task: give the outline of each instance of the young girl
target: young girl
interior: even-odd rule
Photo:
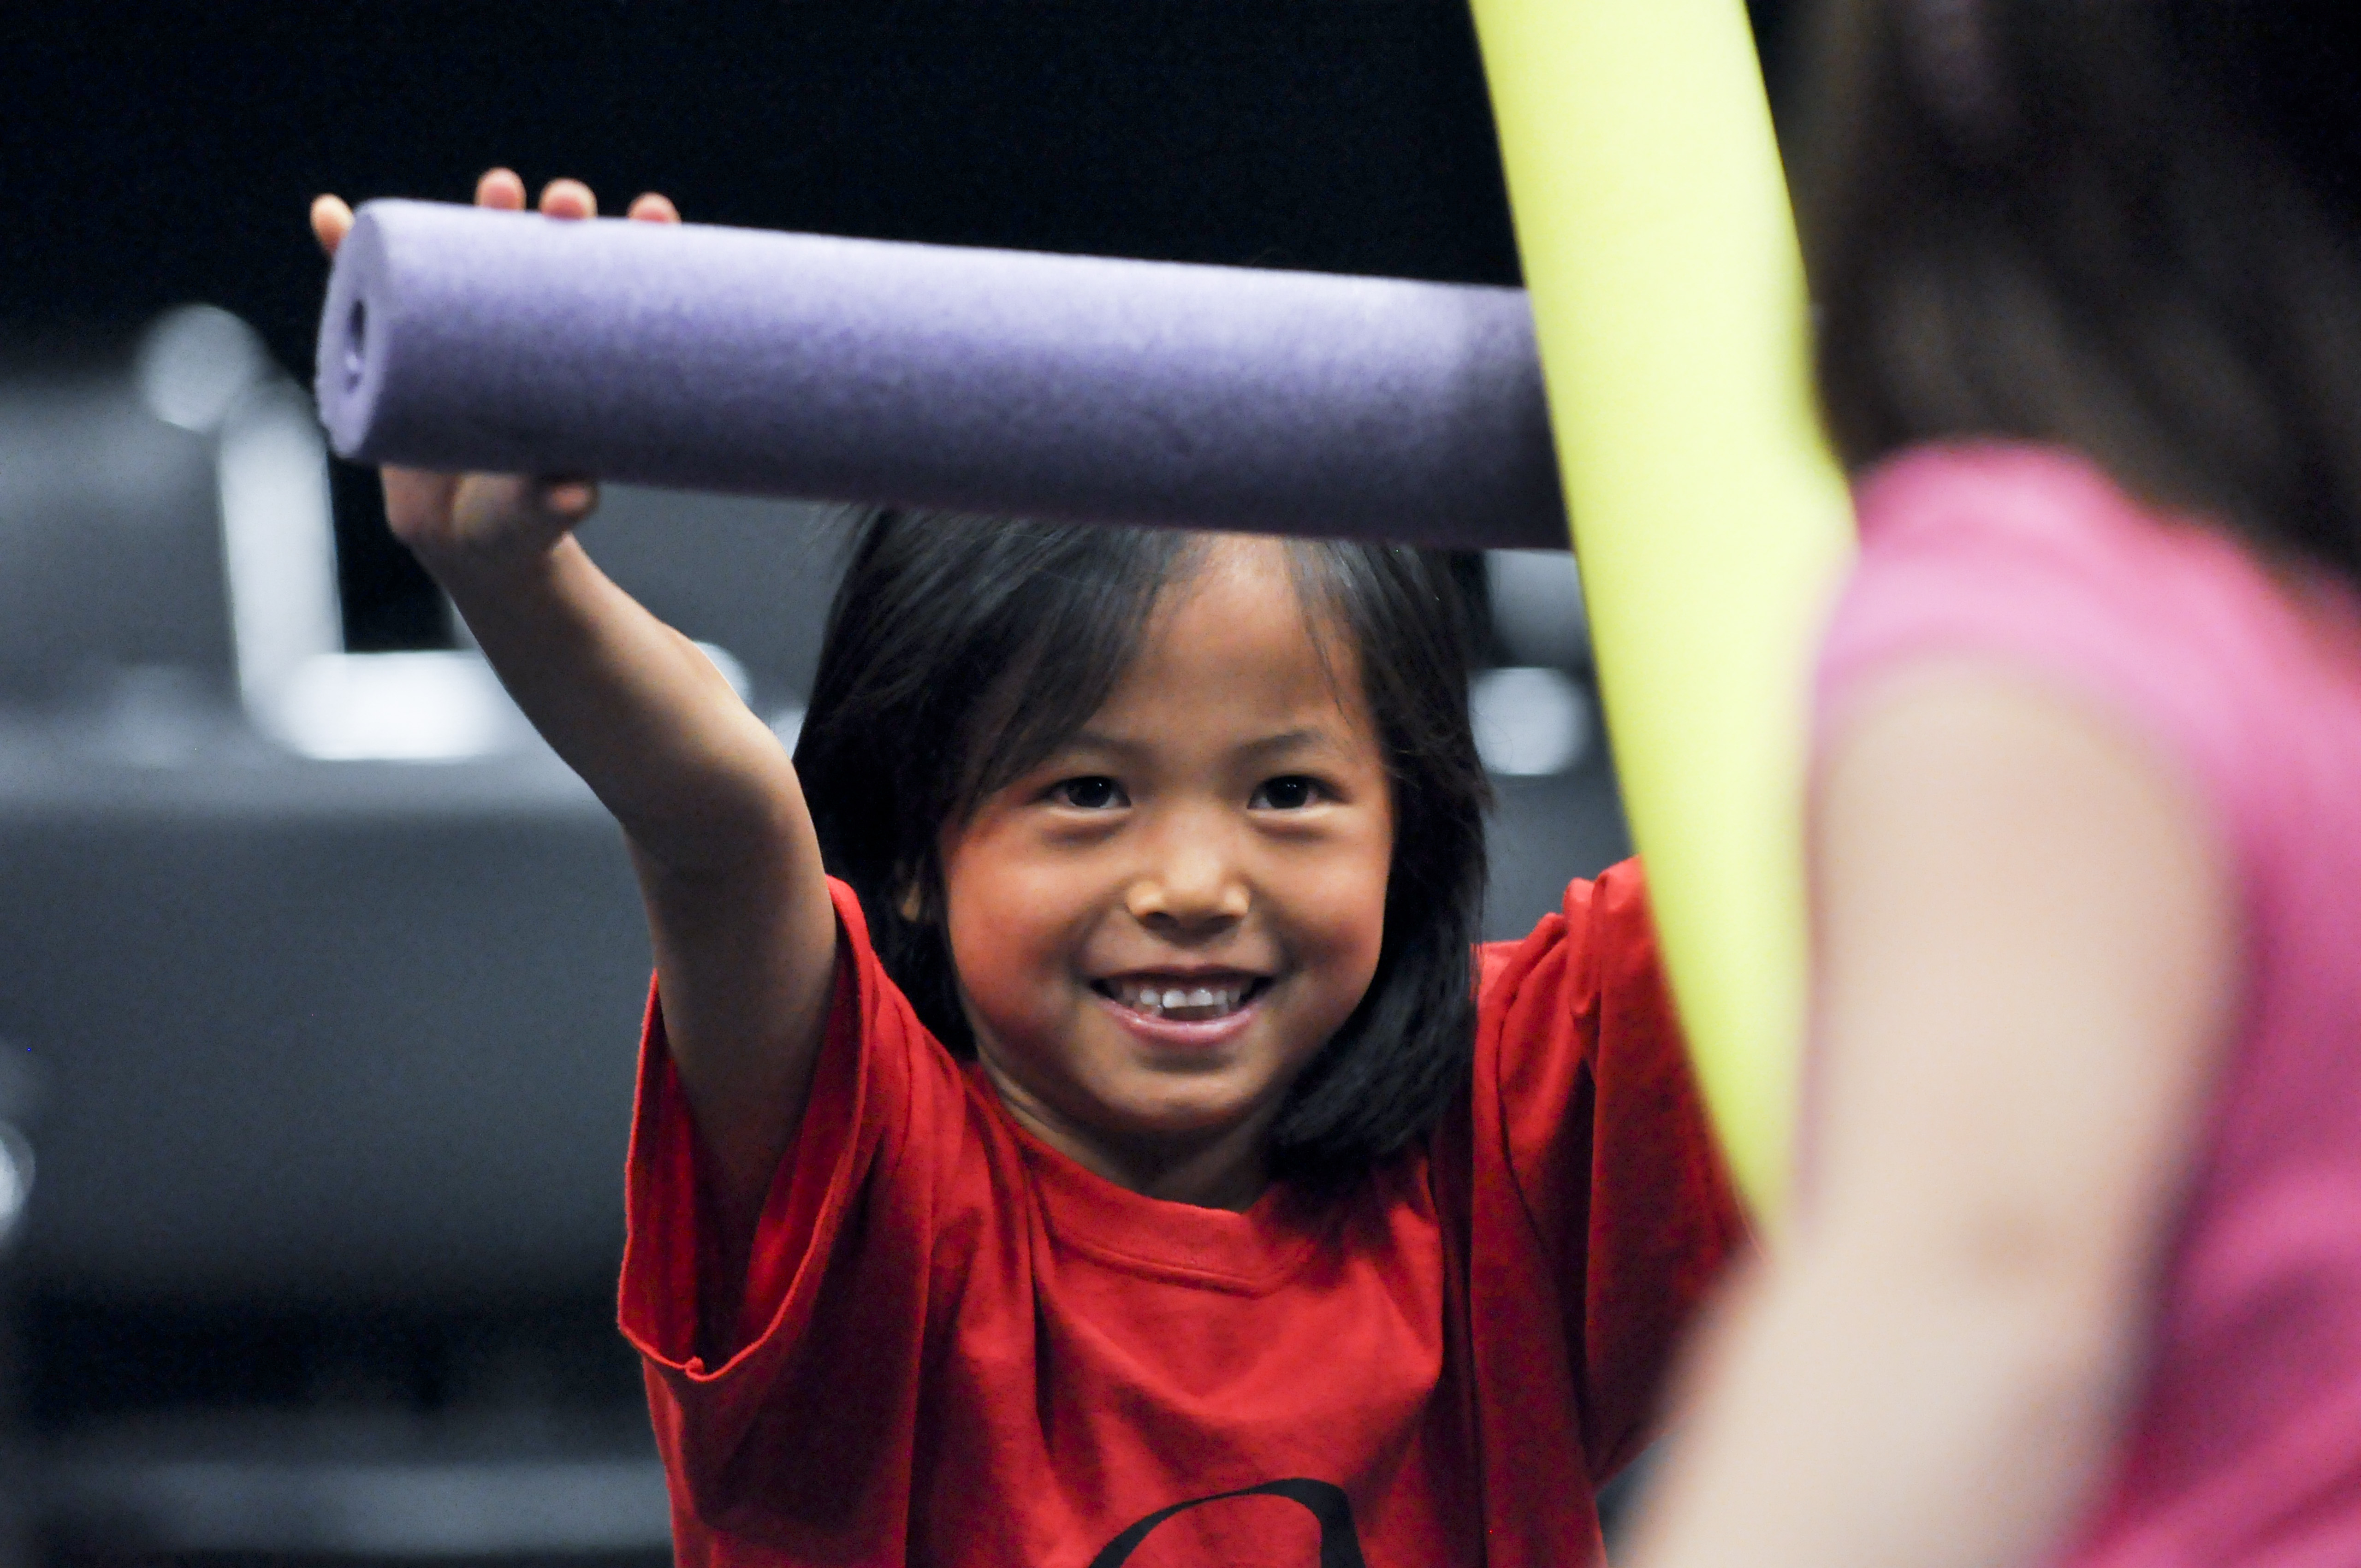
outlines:
[[[1476,951],[1485,786],[1470,733],[1459,604],[1445,571],[1415,551],[884,514],[859,536],[793,764],[703,657],[603,577],[568,532],[592,501],[586,485],[388,472],[392,525],[447,587],[522,706],[622,821],[643,883],[657,960],[630,1169],[621,1324],[642,1354],[683,1563],[1242,1563],[1558,1564],[1598,1560],[1593,1490],[1644,1442],[1667,1350],[1741,1231],[1686,1072],[1632,869],[1579,884],[1524,943]],[[584,216],[589,192],[561,183],[542,209]],[[496,172],[479,199],[521,206],[515,177]],[[327,200],[314,215],[332,247],[349,215]]]
[[[2361,1563],[2361,61],[2348,6],[2327,0],[1859,0],[1832,7],[1818,111],[1825,126],[1810,230],[1825,408],[1859,488],[1865,551],[1825,650],[1813,851],[1821,972],[1805,1201],[1793,1232],[1706,1363],[1680,1462],[1640,1556],[1646,1563],[2274,1565]]]

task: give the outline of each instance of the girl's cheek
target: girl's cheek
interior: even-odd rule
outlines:
[[[1054,1024],[1043,1003],[1046,994],[1040,954],[1010,922],[984,917],[961,920],[955,910],[950,930],[953,964],[974,1025],[1005,1048],[1034,1037]]]
[[[1374,967],[1382,943],[1389,867],[1386,846],[1367,845],[1322,880],[1321,915],[1339,952]]]
[[[1075,914],[1073,892],[1063,878],[1006,834],[991,834],[946,847],[944,864],[953,961],[972,1002],[994,1017],[1010,1024],[1055,1003],[1044,981],[1068,968]]]

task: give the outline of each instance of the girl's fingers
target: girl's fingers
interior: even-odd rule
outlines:
[[[596,215],[596,198],[588,186],[578,180],[560,179],[551,181],[543,191],[538,210],[546,216],[565,218],[588,218]]]
[[[526,203],[526,190],[522,178],[513,171],[503,167],[496,167],[480,176],[476,188],[475,200],[477,205],[500,210],[522,211]]]
[[[331,194],[324,194],[315,199],[310,209],[310,223],[315,237],[324,252],[333,257],[352,225],[353,214],[350,206],[340,198]]]
[[[583,479],[553,479],[536,480],[537,499],[541,510],[571,522],[586,518],[598,503],[598,487],[594,481]]]
[[[517,475],[472,474],[449,479],[447,488],[422,492],[415,522],[393,518],[394,491],[389,476],[389,515],[398,537],[431,556],[481,565],[519,562],[544,549],[588,516],[598,501],[596,483],[581,479],[546,479]]]
[[[669,198],[660,193],[652,192],[641,194],[631,203],[627,214],[631,219],[653,222],[677,223],[681,221],[676,206]]]
[[[334,194],[324,194],[314,200],[310,211],[311,227],[324,250],[333,256],[352,226],[353,214],[350,205]],[[493,168],[480,177],[475,189],[475,204],[494,210],[522,211],[525,205],[526,189],[520,176],[506,168]],[[544,196],[544,210],[548,210],[551,196],[560,196],[567,202],[578,198],[586,208],[592,205],[588,191],[577,181],[557,181]],[[562,193],[559,187],[572,187]]]

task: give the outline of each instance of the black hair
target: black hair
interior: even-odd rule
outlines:
[[[930,1031],[960,1056],[974,1052],[941,916],[940,830],[1055,751],[1103,705],[1126,673],[1160,593],[1195,571],[1203,535],[890,510],[869,514],[857,531],[828,623],[818,674],[794,758],[829,870],[858,892],[880,959]],[[1294,1082],[1273,1126],[1272,1173],[1304,1185],[1336,1186],[1425,1135],[1468,1075],[1474,1038],[1474,956],[1485,883],[1484,813],[1490,796],[1469,723],[1466,611],[1448,557],[1404,546],[1292,540],[1285,547],[1315,636],[1340,633],[1354,651],[1391,786],[1395,829],[1380,958],[1362,1003]]]
[[[1821,402],[1838,449],[1852,468],[1927,439],[1987,434],[2058,443],[2080,449],[2150,502],[2206,512],[2270,556],[2308,561],[2361,583],[2361,85],[2349,0],[1828,0],[1819,21],[1801,178],[1803,225],[1817,310]]]

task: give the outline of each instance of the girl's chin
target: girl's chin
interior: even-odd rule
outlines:
[[[1178,1074],[1137,1069],[1094,1084],[1093,1103],[1086,1116],[1091,1136],[1110,1147],[1166,1157],[1184,1156],[1224,1140],[1248,1124],[1261,1124],[1273,1093],[1268,1082],[1225,1072]]]

